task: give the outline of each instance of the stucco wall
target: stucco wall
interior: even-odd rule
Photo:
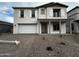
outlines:
[[[74,20],[78,20],[79,18],[79,8],[77,8],[68,13],[68,18],[70,18]]]
[[[37,18],[38,18],[42,19],[40,18],[45,19],[67,19],[67,17],[66,8],[62,7],[47,7],[49,8],[45,8],[45,13],[46,14],[42,15],[40,10],[42,9],[40,8],[35,10],[35,18],[32,18],[31,15],[32,14],[31,9],[24,9],[24,18],[21,18],[20,15],[20,9],[15,9],[14,12],[14,17],[15,21],[13,22],[18,23],[37,23]],[[53,17],[53,9],[61,9],[61,17]]]
[[[44,15],[40,14],[41,10],[41,8],[37,9],[39,10],[38,14],[39,12],[39,17],[37,18],[42,19],[67,19],[67,15],[66,8],[62,7],[47,7],[49,8],[45,8],[45,14]],[[61,17],[53,17],[53,9],[61,9]]]
[[[13,28],[14,26],[13,30],[14,34],[18,33],[19,29],[18,28],[18,24],[32,24],[30,23],[34,24],[32,23],[37,23],[37,19],[36,18],[32,18],[31,15],[32,11],[31,13],[31,9],[25,9],[24,12],[24,18],[21,18],[20,15],[20,9],[15,9],[14,12],[14,24]],[[36,10],[35,12],[37,12]],[[37,16],[36,14],[35,16]]]
[[[61,26],[61,34],[66,34],[66,23],[62,23]],[[59,34],[60,33],[60,29],[59,31],[54,31],[53,28],[53,24],[51,24],[50,29],[51,34]]]
[[[61,33],[64,34],[66,33],[66,23],[62,23],[61,28]]]
[[[20,15],[20,9],[16,9],[15,11],[14,9],[14,17],[15,23],[37,23],[37,18],[32,18],[31,15],[32,14],[31,9],[25,9],[24,12],[24,18],[21,18]]]
[[[38,21],[37,19],[53,19],[51,20],[56,19],[67,19],[67,17],[66,8],[62,7],[54,7],[56,6],[52,7],[45,8],[45,15],[41,15],[41,10],[40,12],[41,8],[35,10],[35,18],[32,18],[31,16],[32,14],[31,9],[24,9],[24,18],[21,18],[20,15],[20,9],[14,9],[14,25],[13,28],[14,26],[13,30],[14,34],[19,33],[18,30],[19,32],[19,28],[18,24],[33,24],[34,22],[34,24],[39,22]],[[61,9],[61,17],[53,17],[53,9]],[[39,23],[39,26],[37,23],[36,28],[37,27],[36,33],[41,33],[41,27]],[[52,30],[52,26],[49,27],[51,27],[50,31],[51,29],[51,33],[59,33],[59,31],[53,32]],[[65,31],[64,28],[63,31]],[[48,32],[49,34],[49,31]]]
[[[79,33],[78,24],[75,22],[73,21],[78,20],[79,20],[79,8],[75,8],[75,9],[68,13],[68,19],[71,19],[71,22],[74,23],[74,29],[73,32],[75,33]]]

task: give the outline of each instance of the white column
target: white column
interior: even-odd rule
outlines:
[[[18,34],[19,32],[19,28],[18,30],[19,26],[18,28],[18,22],[16,25],[16,22],[13,26],[13,34]]]
[[[39,35],[39,22],[37,22],[37,32]]]
[[[77,23],[76,22],[77,29],[77,33],[79,33],[79,24]]]
[[[40,35],[40,22],[38,22],[38,32]]]
[[[49,20],[48,32],[50,34],[51,34],[51,30],[50,32],[51,28],[50,25],[51,27],[51,22]]]
[[[39,21],[39,34],[41,34],[41,23]]]
[[[59,34],[61,34],[61,21],[60,19],[59,24],[60,29]]]
[[[71,21],[70,22],[70,34],[72,34],[72,30]]]

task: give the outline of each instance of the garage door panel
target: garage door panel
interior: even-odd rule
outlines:
[[[19,33],[36,33],[36,25],[19,25]]]

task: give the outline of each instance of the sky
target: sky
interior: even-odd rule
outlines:
[[[4,21],[12,23],[14,22],[13,18],[14,20],[13,15],[13,11],[12,7],[33,7],[37,6],[48,3],[50,2],[0,2],[0,21]],[[79,2],[61,2],[59,3],[65,4],[69,6],[67,9],[67,11],[68,11],[75,7],[75,6],[79,6]]]

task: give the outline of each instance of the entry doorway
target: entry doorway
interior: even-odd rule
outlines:
[[[47,34],[48,32],[48,22],[41,22],[41,33],[43,34]]]

